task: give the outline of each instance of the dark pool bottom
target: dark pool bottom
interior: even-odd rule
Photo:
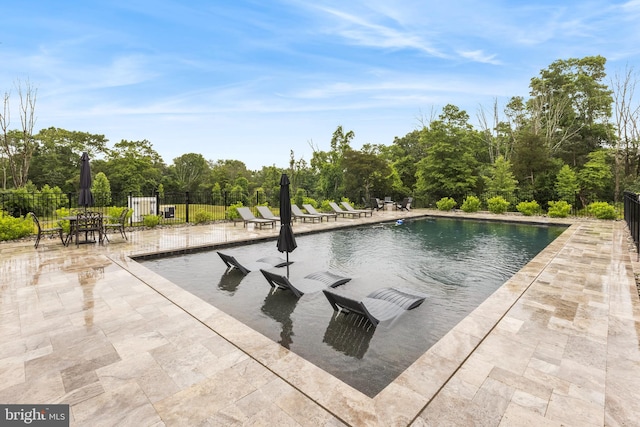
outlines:
[[[363,297],[379,288],[397,286],[416,290],[429,295],[423,304],[405,313],[389,324],[381,324],[376,328],[354,315],[337,315],[322,292],[308,293],[297,299],[290,291],[273,291],[260,272],[254,271],[245,276],[236,270],[229,271],[214,251],[210,251],[141,261],[147,267],[208,302],[369,396],[376,395],[461,320],[566,229],[562,227],[447,219],[415,219],[398,226],[394,223],[371,225],[297,237],[298,248],[291,254],[290,278],[292,282],[311,272],[327,269],[353,278],[343,287],[355,296]],[[274,241],[223,249],[241,262],[251,262],[266,256],[279,256]],[[286,269],[273,269],[285,275]]]

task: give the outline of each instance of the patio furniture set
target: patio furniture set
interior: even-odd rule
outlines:
[[[76,214],[63,217],[59,220],[55,226],[43,226],[37,215],[33,212],[28,212],[32,218],[37,230],[36,240],[34,246],[37,249],[43,236],[59,237],[64,246],[68,246],[73,239],[77,245],[85,243],[96,243],[96,241],[102,244],[104,240],[109,241],[108,232],[111,230],[115,232],[120,232],[123,239],[127,240],[125,228],[127,215],[130,210],[125,207],[115,221],[110,221],[111,217],[105,216],[101,212],[87,211],[81,211]],[[60,222],[65,220],[70,222],[69,232],[65,237],[63,228]]]

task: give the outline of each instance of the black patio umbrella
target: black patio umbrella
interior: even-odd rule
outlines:
[[[280,210],[279,214],[280,218],[281,226],[277,244],[278,251],[282,252],[286,252],[287,270],[287,278],[289,275],[289,253],[293,251],[297,246],[291,224],[291,220],[292,216],[291,211],[291,205],[289,191],[289,187],[290,183],[287,174],[282,174],[280,182],[280,191],[279,196]]]
[[[80,176],[80,187],[78,203],[79,206],[84,206],[85,210],[89,206],[93,206],[94,202],[93,195],[91,191],[92,181],[90,168],[89,157],[87,152],[83,152],[81,157]]]

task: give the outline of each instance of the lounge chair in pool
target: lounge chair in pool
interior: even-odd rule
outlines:
[[[337,215],[342,215],[340,216],[345,217],[348,215],[352,217],[353,218],[358,217],[358,218],[362,216],[362,212],[352,212],[341,209],[335,202],[330,202],[329,204],[330,206]]]
[[[414,308],[420,305],[426,297],[426,295],[416,291],[393,287],[382,288],[371,293],[364,298],[358,299],[351,296],[344,292],[339,292],[325,288],[323,292],[335,311],[348,315],[352,313],[363,317],[367,319],[375,326],[382,322],[391,321],[406,311]]]
[[[310,214],[319,216],[322,218],[327,218],[328,222],[330,218],[334,218],[337,222],[337,213],[333,212],[330,213],[322,212],[317,211],[311,204],[303,204],[304,209]]]
[[[258,212],[263,219],[268,219],[273,220],[280,221],[280,217],[279,216],[275,216],[269,208],[268,206],[255,206],[258,211]]]
[[[321,271],[309,274],[302,279],[296,281],[295,285],[286,277],[262,269],[260,270],[270,285],[274,290],[281,289],[289,289],[295,296],[300,297],[306,293],[318,292],[327,288],[334,288],[347,282],[352,279],[327,271]]]
[[[404,198],[402,202],[395,205],[395,209],[398,210],[404,210],[409,211],[411,207],[412,200],[414,200],[410,197],[406,197],[408,198]]]
[[[303,222],[306,222],[308,218],[309,219],[313,222],[318,221],[322,222],[322,216],[318,215],[306,214],[296,205],[291,204],[292,216],[295,221],[299,218],[303,220]]]
[[[332,316],[326,330],[322,341],[337,351],[351,357],[362,359],[369,349],[369,345],[376,329],[365,317],[359,316]]]
[[[258,259],[256,262],[240,264],[235,257],[221,252],[217,252],[220,257],[227,266],[229,268],[236,268],[244,274],[263,268],[274,267],[283,267],[287,265],[287,261],[285,259],[278,257],[266,257]],[[292,262],[288,263],[292,265]]]
[[[351,206],[348,202],[344,201],[340,203],[342,204],[342,206],[349,212],[358,212],[363,213],[366,218],[367,214],[372,217],[372,210],[366,209],[356,209]]]
[[[237,210],[238,214],[242,217],[244,228],[247,224],[252,223],[260,226],[260,230],[265,225],[271,225],[274,229],[277,219],[272,219],[256,218],[248,207],[238,207]]]

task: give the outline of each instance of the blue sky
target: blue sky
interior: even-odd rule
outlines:
[[[38,90],[36,130],[50,126],[105,135],[111,142],[147,139],[169,165],[179,155],[195,151],[209,160],[234,159],[243,161],[252,170],[267,165],[288,166],[290,149],[309,162],[313,146],[327,151],[332,134],[339,125],[355,132],[354,149],[365,143],[387,144],[419,127],[422,120],[438,114],[447,103],[465,109],[474,123],[481,106],[489,113],[496,99],[501,108],[511,96],[527,96],[529,81],[556,60],[596,55],[606,56],[609,78],[631,66],[637,70],[640,56],[640,0],[499,1],[354,0],[346,1],[251,0],[217,1],[127,0],[39,1],[25,0],[3,3],[0,36],[0,92],[12,91],[13,128],[19,128],[15,82],[28,80]]]

